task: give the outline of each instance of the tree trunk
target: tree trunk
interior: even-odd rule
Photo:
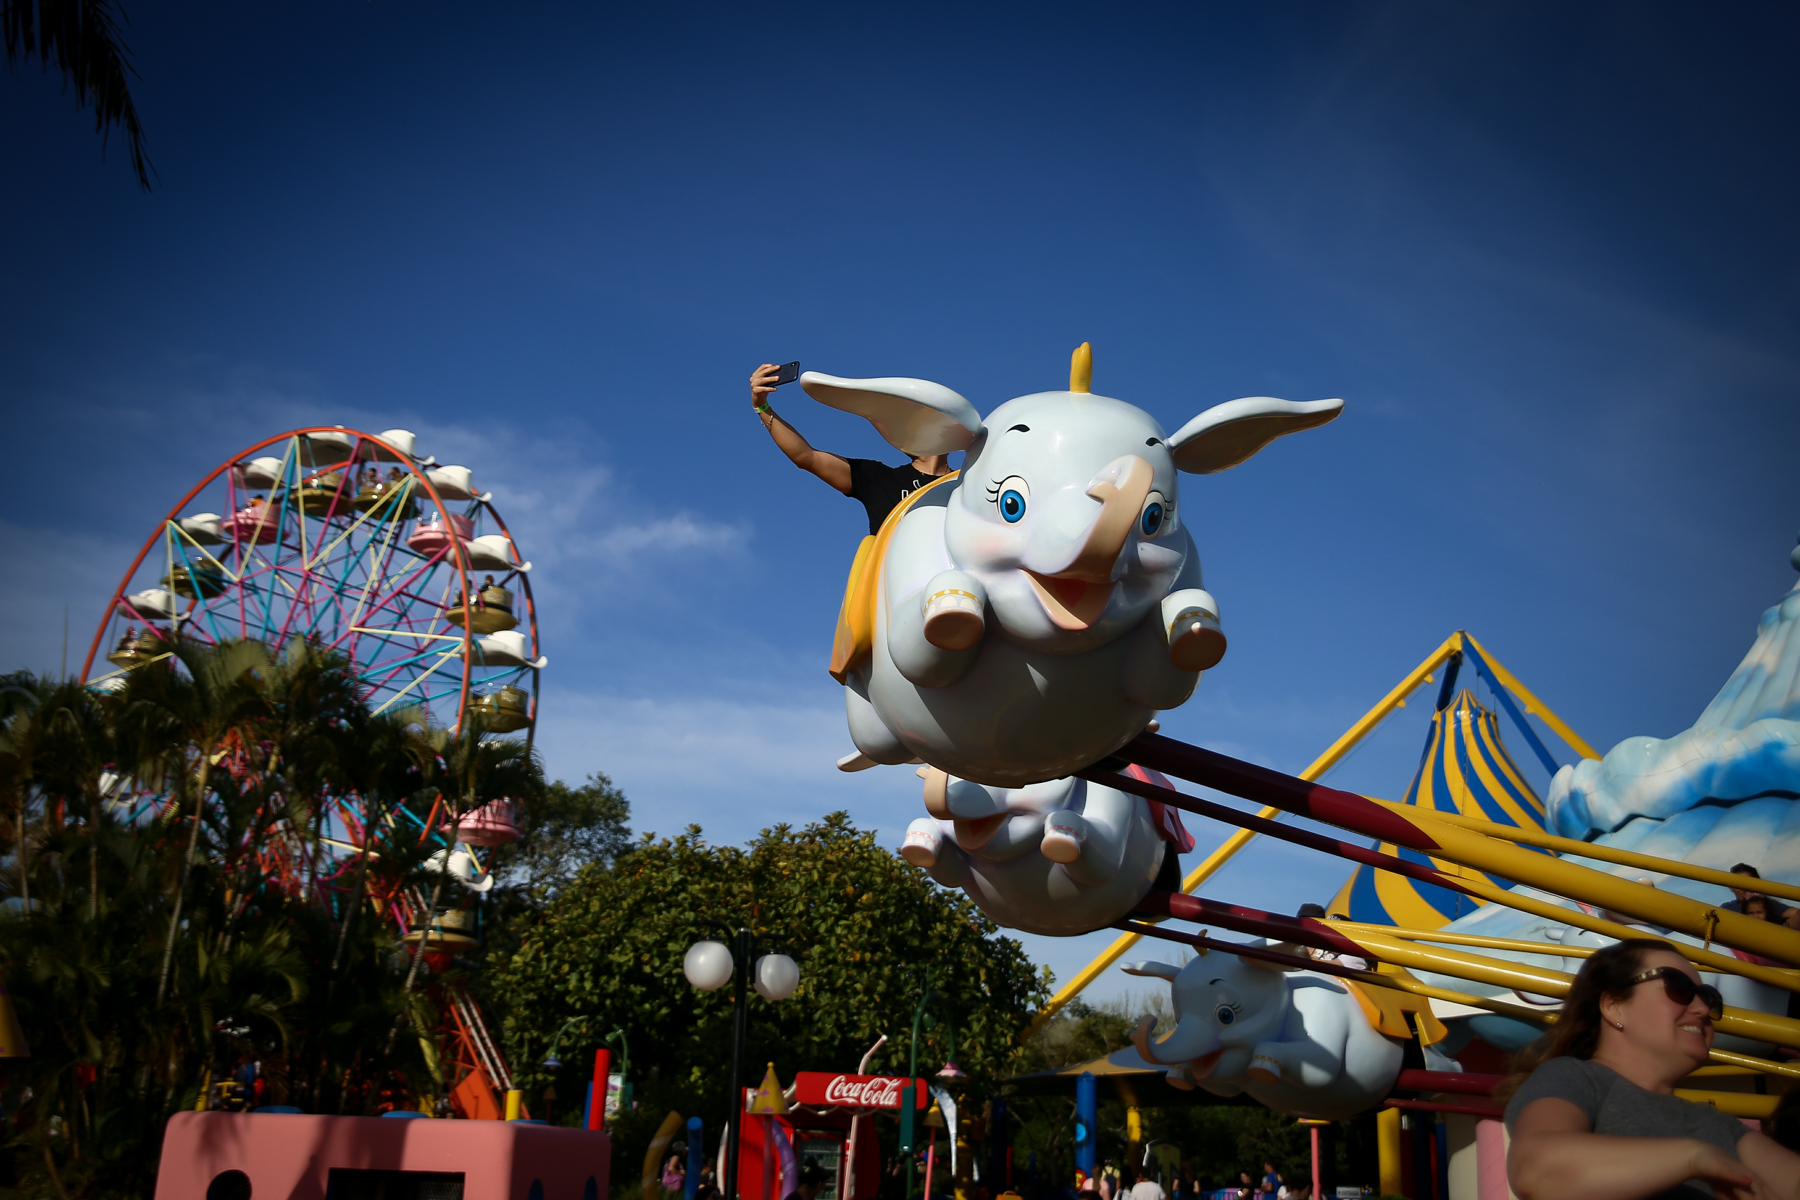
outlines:
[[[335,983],[335,976],[340,966],[350,927],[360,907],[360,903],[364,893],[371,838],[376,822],[368,821],[364,826],[362,851],[358,861],[357,873],[351,903],[346,909],[342,920],[330,970]]]
[[[211,767],[209,747],[202,746],[201,751],[201,762],[195,801],[195,811],[189,840],[180,869],[176,901],[171,919],[162,960],[155,1002],[159,1007],[165,996],[179,924],[185,898],[185,892],[197,843]]]
[[[31,908],[29,885],[26,813],[29,793],[21,789],[18,820],[18,851],[21,895],[24,912],[29,915]]]
[[[91,923],[97,919],[98,879],[98,854],[100,830],[100,808],[103,803],[97,790],[90,795],[90,817],[89,919]]]

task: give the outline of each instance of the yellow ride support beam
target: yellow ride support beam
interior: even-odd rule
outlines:
[[[1401,1156],[1401,1113],[1399,1109],[1383,1108],[1376,1115],[1377,1133],[1379,1190],[1383,1197],[1403,1195]]]
[[[1373,932],[1366,926],[1354,932],[1345,932],[1374,957],[1416,971],[1424,971],[1559,999],[1566,995],[1574,977],[1566,972],[1460,952],[1449,948],[1411,942]],[[1718,1031],[1800,1049],[1800,1022],[1765,1013],[1728,1007],[1714,1025]]]
[[[1501,840],[1550,850],[1560,854],[1581,857],[1727,887],[1800,901],[1800,886],[1789,885],[1626,850],[1617,849],[1440,810],[1422,809],[1372,797],[1385,806],[1418,813],[1428,819],[1453,825]]]
[[[1309,781],[1316,780],[1344,757],[1397,708],[1405,707],[1407,697],[1421,685],[1431,682],[1431,673],[1461,647],[1461,631],[1450,636],[1298,776]],[[1121,936],[1060,988],[1036,1015],[1021,1037],[1029,1038],[1138,942],[1140,934],[1128,933]],[[1234,832],[1183,880],[1181,891],[1190,895],[1246,846],[1257,834],[1241,829]],[[1264,807],[1257,815],[1263,819],[1276,819],[1281,811],[1275,807]]]
[[[1577,735],[1569,726],[1527,688],[1472,636],[1460,630],[1457,638],[1466,639],[1491,669],[1504,687],[1520,700],[1525,712],[1539,717],[1571,748],[1584,758],[1597,760],[1603,757]]]
[[[1420,846],[1429,855],[1559,896],[1563,896],[1681,932],[1786,963],[1800,963],[1800,931],[1725,910],[1593,869],[1554,858],[1428,816],[1410,804],[1389,804],[1388,811],[1418,829]],[[1741,972],[1786,988],[1800,988],[1800,975],[1778,968],[1755,968]],[[1756,970],[1776,972],[1766,978]],[[1477,883],[1465,876],[1462,883]]]

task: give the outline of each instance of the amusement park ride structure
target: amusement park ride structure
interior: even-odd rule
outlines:
[[[216,467],[180,498],[146,540],[112,596],[82,665],[82,677],[96,690],[118,690],[130,672],[172,663],[175,638],[205,644],[252,639],[277,652],[297,638],[349,661],[371,712],[409,710],[463,738],[523,732],[528,745],[535,735],[542,656],[530,572],[490,494],[476,488],[471,469],[416,456],[414,433],[399,429],[372,434],[339,426],[313,426],[266,438]],[[326,796],[319,835],[274,824],[256,854],[272,885],[337,910],[359,892],[350,884],[362,855],[398,838],[441,846],[429,865],[473,893],[492,887],[492,849],[518,836],[510,801],[495,797],[467,812],[435,807],[423,822],[406,808],[378,812],[354,793]],[[507,1064],[472,995],[434,973],[426,985],[440,1001],[439,1053],[449,1108],[465,1117],[498,1117],[511,1082]],[[476,944],[475,915],[454,903],[436,906],[421,888],[399,887],[364,900],[393,922],[426,963],[439,968]],[[111,803],[129,821],[154,819],[168,807],[166,794],[120,790]]]

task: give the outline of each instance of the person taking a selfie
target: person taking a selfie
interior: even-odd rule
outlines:
[[[813,448],[791,424],[774,412],[768,399],[782,383],[792,382],[798,377],[798,362],[785,367],[764,363],[750,377],[753,408],[776,444],[796,466],[813,474],[843,494],[862,502],[867,512],[871,536],[877,533],[882,523],[899,503],[914,491],[951,472],[946,455],[920,456],[901,466],[891,466],[880,461],[846,457]]]

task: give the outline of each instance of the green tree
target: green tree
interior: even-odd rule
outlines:
[[[772,1005],[751,994],[745,1061],[748,1076],[773,1060],[784,1079],[801,1069],[850,1070],[881,1034],[890,1038],[871,1069],[906,1071],[912,1015],[927,966],[973,1092],[986,1095],[1015,1066],[1017,1036],[1048,992],[1017,942],[1004,936],[960,894],[940,888],[838,812],[800,830],[776,825],[745,848],[708,845],[697,826],[670,840],[648,835],[612,866],[588,866],[558,892],[514,954],[493,966],[492,989],[509,997],[504,1036],[516,1079],[535,1102],[553,1078],[560,1096],[581,1096],[584,1056],[615,1026],[628,1035],[640,1106],[638,1118],[621,1122],[616,1162],[635,1162],[651,1127],[669,1107],[704,1117],[714,1130],[726,1112],[732,989],[700,994],[685,981],[681,963],[690,944],[714,936],[704,917],[785,938],[782,948],[800,964],[801,989],[787,1001]],[[541,1066],[557,1029],[578,1014],[593,1019],[571,1031],[561,1049],[568,1066],[554,1074]],[[945,1060],[949,1031],[941,1025],[921,1038],[919,1062],[934,1069]],[[563,1106],[567,1120],[579,1115],[579,1102]]]
[[[631,848],[629,801],[606,775],[595,772],[581,786],[555,781],[519,813],[521,838],[504,873],[509,877],[508,883],[548,897],[566,886],[584,866],[611,864]]]

